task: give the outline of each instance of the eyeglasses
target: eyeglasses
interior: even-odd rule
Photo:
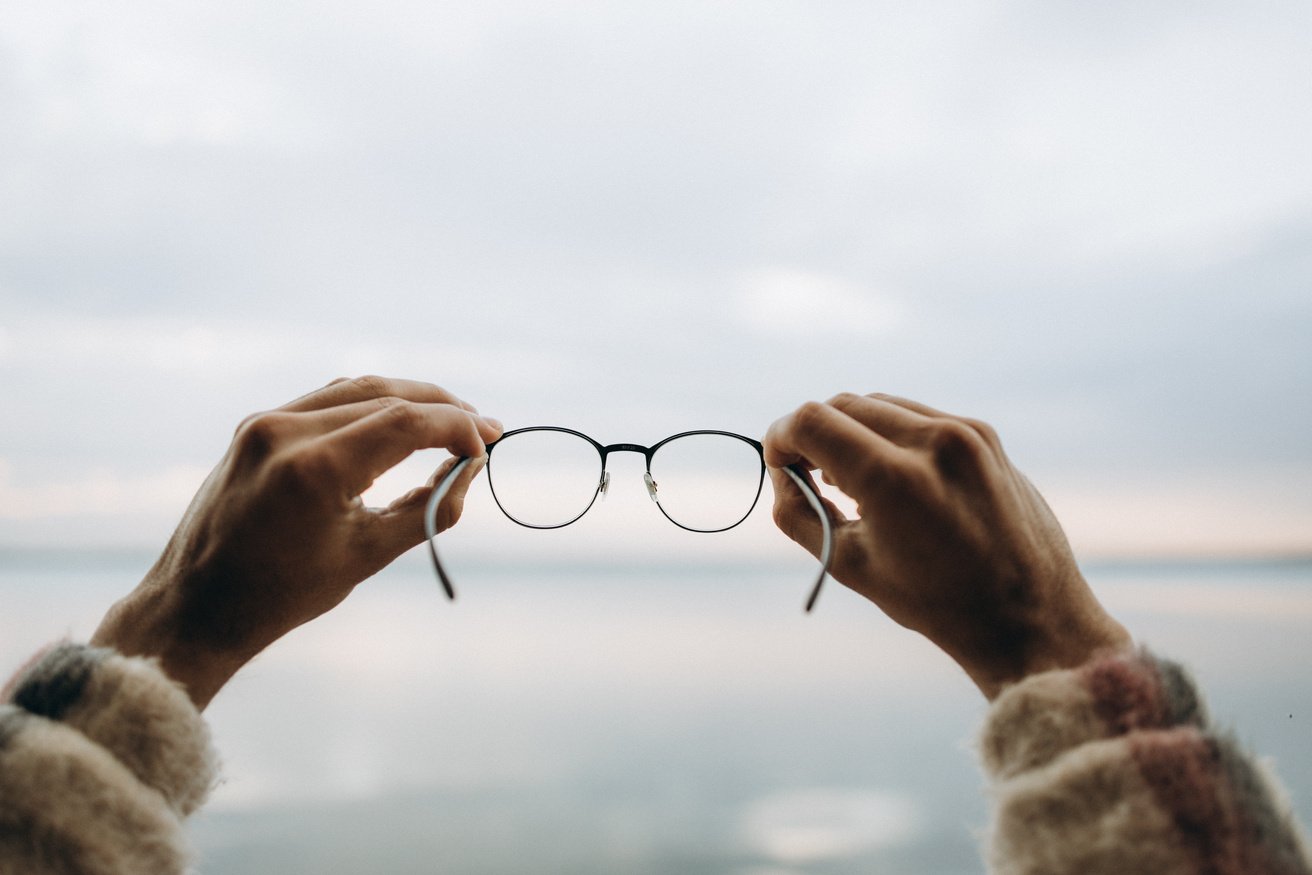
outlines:
[[[759,500],[766,469],[761,442],[732,432],[709,430],[689,431],[670,436],[649,447],[630,443],[604,445],[577,431],[550,425],[509,430],[487,447],[487,475],[493,497],[501,511],[516,524],[535,529],[557,529],[578,521],[609,488],[610,474],[605,468],[610,454],[628,451],[645,457],[644,483],[650,498],[671,522],[688,531],[712,533],[733,529],[748,517]],[[804,608],[811,612],[823,585],[833,551],[833,528],[820,498],[803,470],[792,465],[784,469],[822,521],[823,537],[819,571]],[[435,572],[449,600],[455,598],[455,590],[436,552],[436,511],[461,472],[474,460],[462,456],[436,484],[425,510],[425,528]]]

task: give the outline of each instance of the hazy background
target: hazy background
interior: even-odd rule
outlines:
[[[1193,660],[1244,669],[1217,679],[1240,724],[1260,699],[1296,751],[1309,738],[1294,707],[1312,688],[1292,673],[1266,699],[1241,696],[1260,676],[1306,664],[1312,580],[1306,563],[1269,565],[1312,549],[1312,6],[1304,3],[281,3],[9,2],[0,7],[0,581],[0,616],[10,662],[60,632],[88,635],[102,606],[140,575],[240,419],[340,376],[377,373],[438,381],[507,423],[571,425],[605,442],[650,442],[687,427],[756,433],[801,402],[844,390],[893,392],[994,422],[1013,457],[1049,497],[1085,562],[1121,569],[1108,598]],[[843,723],[841,703],[901,683],[903,720],[886,725],[879,764],[909,761],[892,740],[918,734],[934,750],[966,738],[980,715],[955,671],[854,599],[827,594],[810,631],[792,631],[810,565],[759,513],[740,532],[696,538],[677,531],[646,503],[634,461],[620,456],[611,498],[578,527],[546,537],[514,528],[475,490],[465,521],[444,540],[466,613],[439,614],[417,553],[316,630],[268,655],[245,688],[221,697],[214,716],[230,777],[214,809],[267,818],[285,851],[324,826],[269,818],[277,799],[394,797],[407,770],[377,764],[368,751],[415,749],[380,726],[409,726],[406,711],[387,710],[351,743],[304,742],[305,761],[284,773],[301,707],[331,723],[367,665],[437,702],[457,694],[407,667],[529,636],[534,666],[570,641],[604,665],[615,644],[669,616],[642,599],[679,592],[673,628],[714,616],[689,665],[650,681],[671,690],[700,677],[681,720],[714,751],[733,750],[733,727],[708,730],[738,683],[758,692],[731,706],[757,717],[777,688],[766,682],[792,634],[806,639],[790,703],[821,708],[815,719],[778,719],[778,744],[797,743],[795,727]],[[666,831],[686,838],[719,816],[765,836],[866,745],[810,736],[833,760],[741,785],[732,800],[668,787],[633,810],[689,813]],[[581,657],[560,681],[602,715],[550,789],[598,772],[596,739],[658,726],[641,701],[645,682],[595,687]],[[469,655],[468,710],[521,727],[568,726],[573,709],[515,710],[523,663],[483,665]],[[869,775],[853,774],[835,810],[932,848],[945,846]],[[476,756],[459,786],[510,788],[487,804],[548,832],[541,806]],[[922,855],[904,871],[957,871],[983,808],[970,806],[934,828],[965,842],[937,869]],[[838,856],[757,855],[732,871],[824,871]],[[968,752],[957,750],[959,766],[916,811],[947,811],[971,778]],[[665,751],[647,768],[719,788],[703,762]],[[439,459],[422,457],[378,485],[379,501],[422,480]],[[499,832],[468,828],[472,861],[506,845]],[[855,654],[873,635],[905,650],[868,664]],[[1193,562],[1135,577],[1125,559]],[[1206,656],[1217,640],[1254,655],[1248,662]],[[601,809],[581,804],[567,830],[582,835]],[[419,796],[459,780],[418,770]],[[273,728],[249,723],[254,701],[274,711]],[[892,666],[912,666],[924,685],[895,681]],[[652,870],[697,871],[677,854]],[[544,615],[537,578],[558,583]],[[705,673],[728,647],[734,672]],[[390,659],[360,661],[392,639]],[[646,570],[654,555],[686,566]],[[1268,563],[1199,566],[1198,559]]]

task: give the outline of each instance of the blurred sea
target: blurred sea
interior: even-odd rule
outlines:
[[[460,601],[446,604],[418,550],[359,589],[340,609],[275,645],[233,681],[207,712],[225,762],[224,781],[192,826],[200,873],[579,873],[982,873],[977,844],[988,813],[971,747],[984,709],[982,698],[946,657],[837,585],[829,586],[813,616],[802,615],[806,566],[765,567],[748,564],[468,564],[459,568]],[[1276,766],[1304,823],[1312,822],[1312,560],[1278,562],[1091,565],[1085,571],[1102,599],[1141,640],[1191,666],[1206,688],[1213,714]],[[54,636],[88,637],[107,605],[134,585],[153,557],[128,553],[0,552],[0,658],[11,667]]]

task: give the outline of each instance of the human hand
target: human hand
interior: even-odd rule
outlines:
[[[278,637],[338,605],[357,585],[424,538],[423,512],[430,490],[446,465],[429,482],[381,509],[366,508],[359,497],[377,477],[420,448],[444,448],[457,456],[484,457],[486,443],[499,437],[502,426],[436,385],[366,376],[337,381],[277,409],[249,417],[238,428],[231,447],[201,487],[163,553],[137,589],[110,610],[91,641],[129,655],[157,656],[166,672],[185,685],[198,707],[203,707],[238,668]],[[439,511],[438,530],[452,526],[459,516],[466,491],[481,464],[461,474]]]
[[[849,520],[830,502],[826,502],[835,526],[835,552],[830,571],[835,578],[872,601],[895,621],[926,636],[960,664],[990,700],[1005,686],[1037,671],[1082,664],[1097,651],[1129,645],[1129,633],[1100,606],[1081,574],[1059,524],[1035,488],[1009,462],[994,431],[984,423],[943,413],[909,400],[883,395],[840,394],[826,403],[810,402],[772,424],[763,443],[775,490],[775,521],[787,535],[816,555],[820,548],[820,523],[799,490],[779,469],[795,463],[821,471],[825,480],[856,501],[859,517]]]

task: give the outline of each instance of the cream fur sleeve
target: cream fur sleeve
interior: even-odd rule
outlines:
[[[989,850],[992,871],[1002,875],[1138,875],[1306,875],[1312,870],[1306,848],[1279,788],[1229,736],[1212,728],[1194,684],[1179,665],[1140,652],[1106,657],[1079,669],[1035,675],[1004,691],[990,708],[980,749],[997,806]]]
[[[206,725],[185,693],[152,662],[78,644],[63,643],[44,651],[7,684],[0,703],[0,873],[110,875],[182,873],[189,862],[182,821],[201,804],[215,781],[216,764]]]

